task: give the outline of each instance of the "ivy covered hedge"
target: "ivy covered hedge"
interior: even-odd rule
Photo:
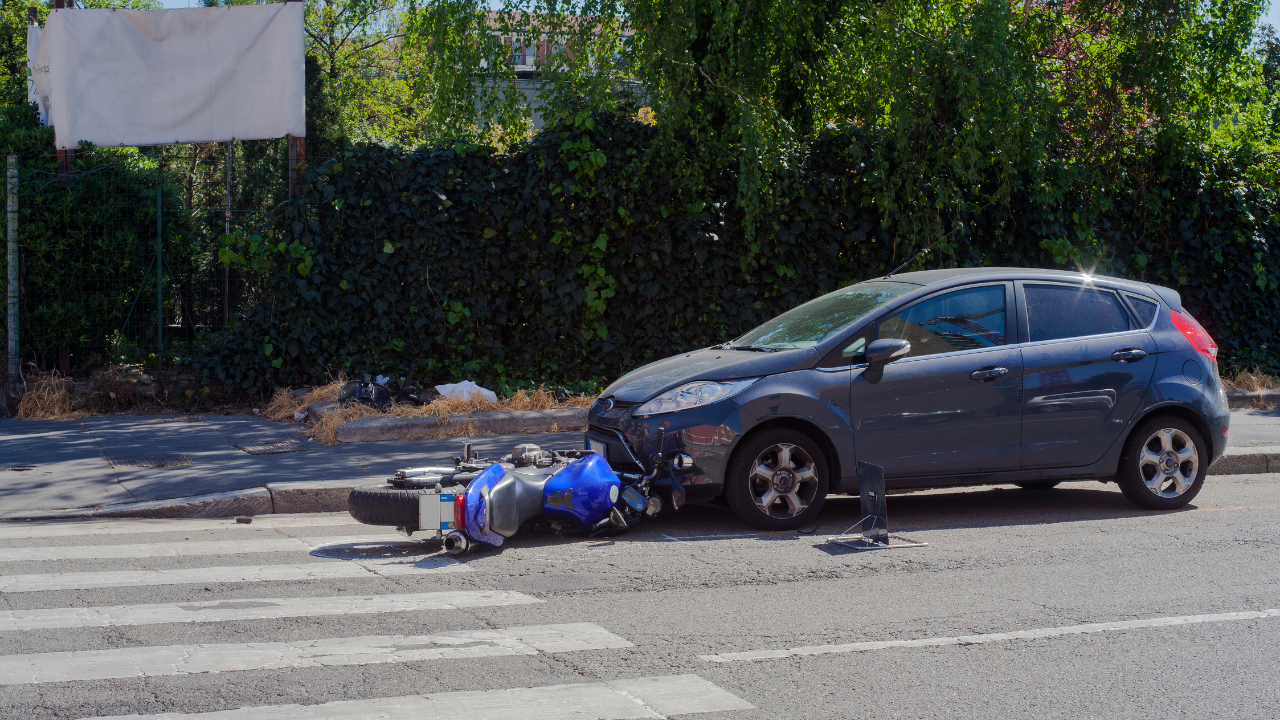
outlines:
[[[898,237],[878,207],[881,180],[894,169],[880,137],[858,126],[830,126],[770,180],[774,195],[765,225],[747,233],[736,200],[739,180],[727,172],[710,183],[688,179],[681,156],[655,140],[655,128],[626,118],[581,114],[507,155],[469,145],[414,151],[363,146],[310,171],[306,198],[282,206],[272,238],[243,238],[226,260],[256,267],[268,275],[268,295],[199,361],[209,377],[246,389],[315,383],[334,373],[405,373],[411,363],[434,382],[470,379],[504,388],[526,381],[564,383],[606,381],[651,360],[732,338],[772,315],[851,282],[883,274],[920,249]],[[974,206],[966,212],[965,234],[947,236],[913,268],[967,265],[1078,267],[1175,286],[1219,343],[1226,361],[1277,368],[1280,324],[1280,225],[1276,157],[1244,150],[1222,151],[1192,146],[1157,158],[1159,184],[1079,187],[1052,177],[1063,168],[1043,168],[1024,188],[1055,187],[1054,193],[1026,191],[1004,207]]]

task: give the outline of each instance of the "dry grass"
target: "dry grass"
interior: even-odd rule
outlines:
[[[478,392],[467,398],[439,398],[427,405],[414,405],[394,403],[384,410],[356,403],[350,403],[331,412],[314,425],[303,431],[305,435],[327,445],[337,444],[336,431],[344,423],[368,417],[435,417],[447,422],[452,416],[494,411],[541,410],[590,406],[595,398],[591,396],[571,396],[559,401],[553,392],[541,387],[533,391],[520,390],[511,396],[491,403]],[[313,402],[337,398],[336,388],[332,393],[332,398],[316,395],[330,386],[314,391],[295,405],[287,405],[283,398],[293,399],[288,390],[279,391],[265,410],[269,418],[291,420],[295,411],[300,410]],[[475,433],[468,420],[443,425],[437,435],[441,437]],[[270,414],[276,401],[280,401],[279,417]],[[311,400],[314,395],[320,399]]]
[[[82,398],[75,398],[78,405],[81,401],[86,405],[99,412],[109,412],[135,409],[139,404],[142,397],[136,381],[132,378],[123,374],[116,368],[109,368],[93,375],[88,384],[87,394]]]
[[[327,401],[336,401],[341,388],[347,381],[346,376],[340,375],[337,379],[323,386],[313,389],[306,395],[300,398],[295,398],[289,388],[277,389],[272,399],[263,409],[263,415],[272,420],[279,421],[293,421],[295,413],[305,411],[311,404]]]
[[[353,402],[349,402],[343,406],[336,408],[324,416],[319,422],[303,431],[304,435],[326,445],[338,445],[336,434],[338,427],[347,422],[368,417],[388,416],[392,415],[401,416],[407,414],[399,411],[419,409],[394,403],[386,412],[373,407]]]
[[[1251,371],[1238,371],[1235,375],[1223,379],[1223,385],[1228,390],[1255,392],[1280,388],[1280,378],[1263,372],[1255,368]]]
[[[86,412],[76,410],[72,392],[73,383],[57,372],[38,374],[32,386],[22,397],[19,403],[16,416],[20,419],[33,420],[58,420],[73,419],[84,416]]]

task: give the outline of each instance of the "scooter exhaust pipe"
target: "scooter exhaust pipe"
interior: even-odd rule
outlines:
[[[469,551],[471,544],[468,538],[460,532],[454,531],[445,536],[443,543],[444,548],[447,554],[451,556],[461,556]]]

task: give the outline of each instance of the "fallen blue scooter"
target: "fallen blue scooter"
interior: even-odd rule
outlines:
[[[462,457],[455,458],[453,467],[412,468],[399,471],[388,485],[351,492],[349,509],[354,518],[367,524],[394,525],[407,532],[435,532],[450,555],[463,555],[476,544],[497,547],[534,519],[544,521],[554,530],[583,530],[592,534],[627,530],[663,509],[663,496],[675,511],[685,503],[685,492],[679,478],[692,472],[694,463],[688,455],[656,453],[650,459],[653,470],[646,475],[614,472],[604,457],[587,451],[549,451],[530,444],[517,446],[512,453],[495,461],[473,459],[469,443]],[[407,503],[416,498],[416,517],[410,517]],[[659,430],[656,447],[663,448],[664,432]]]

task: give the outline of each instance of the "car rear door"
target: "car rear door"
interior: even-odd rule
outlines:
[[[858,460],[883,466],[886,478],[896,478],[1016,470],[1019,465],[1022,360],[1015,336],[1013,283],[996,282],[943,291],[877,322],[877,338],[900,338],[912,342],[911,354],[887,364],[879,377],[864,365],[853,368],[850,386],[850,412]]]
[[[1017,295],[1021,313],[1025,376],[1023,391],[1021,468],[1026,469],[1085,466],[1099,460],[1120,435],[1139,406],[1152,377],[1156,361],[1155,342],[1115,290],[1082,284],[1018,281]]]

